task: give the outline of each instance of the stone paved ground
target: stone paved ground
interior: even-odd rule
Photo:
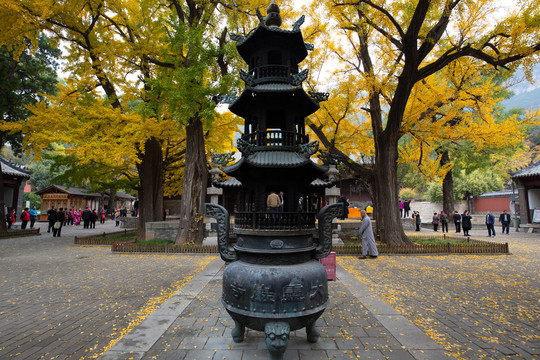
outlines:
[[[487,230],[474,230],[470,233],[476,238],[509,243],[511,255],[383,256],[373,261],[360,261],[352,257],[339,257],[339,263],[393,307],[423,330],[457,358],[468,359],[531,359],[540,356],[540,234],[514,233],[499,235],[493,239],[487,239]]]
[[[97,225],[97,229],[85,230],[80,227],[63,229],[61,238],[55,238],[45,232],[40,236],[0,240],[0,359],[74,359],[89,358],[102,352],[110,341],[122,335],[122,331],[136,323],[139,317],[154,309],[154,302],[161,302],[181,286],[209,262],[214,256],[148,255],[124,255],[112,254],[109,247],[73,246],[73,236],[78,235],[117,230],[111,221],[107,225]]]
[[[309,344],[306,340],[306,334],[304,329],[293,332],[285,356],[285,360],[297,360],[301,359],[318,360],[337,358],[362,358],[408,360],[414,359],[377,319],[356,299],[350,294],[341,282],[329,282],[330,304],[317,323],[317,327],[321,333],[321,337],[317,343]],[[151,349],[142,358],[143,360],[164,359],[186,360],[201,359],[255,359],[264,360],[269,358],[262,332],[247,330],[244,342],[236,344],[232,340],[231,333],[234,323],[221,304],[221,279],[213,279],[195,300],[188,306]]]
[[[326,325],[320,342],[307,348],[301,333],[295,335],[286,356],[296,359],[347,358],[435,359],[428,355],[411,352],[394,341],[404,334],[388,331],[394,328],[391,323],[381,327],[384,317],[378,316],[369,303],[377,294],[459,359],[531,359],[540,356],[539,303],[540,284],[538,279],[540,234],[513,233],[498,236],[495,241],[509,241],[512,255],[483,256],[382,256],[375,260],[360,261],[354,257],[339,257],[338,262],[368,288],[370,295],[362,298],[349,294],[355,289],[343,280],[349,273],[338,272],[339,281],[330,284],[333,301],[322,319]],[[38,237],[0,240],[0,359],[70,359],[93,358],[107,348],[111,340],[119,337],[205,266],[213,257],[182,255],[112,255],[108,247],[82,247],[73,245],[73,235],[85,233],[79,229],[64,229],[62,239],[53,238],[46,233]],[[244,344],[231,344],[229,334],[230,320],[219,306],[220,281],[212,281],[163,334],[145,358],[174,359],[222,358],[238,359],[239,351],[255,349],[241,359],[264,359],[266,352],[259,333],[249,333]],[[473,230],[473,235],[485,240],[485,231]],[[114,230],[114,226],[108,225],[88,232]],[[204,326],[213,318],[216,326]]]
[[[98,360],[173,360],[225,359],[244,360],[268,360],[269,356],[262,332],[248,330],[243,343],[233,343],[231,336],[233,322],[220,303],[223,262],[218,258],[173,296],[102,356]],[[440,346],[378,297],[370,292],[350,274],[338,266],[337,273],[340,280],[329,283],[330,302],[317,324],[322,336],[317,343],[311,344],[307,342],[304,328],[293,332],[283,360],[347,359],[434,360],[451,359]]]

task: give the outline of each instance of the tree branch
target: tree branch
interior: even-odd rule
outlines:
[[[506,57],[497,57],[497,58],[478,49],[473,48],[471,45],[467,45],[459,50],[452,52],[455,48],[450,49],[438,59],[419,70],[419,79],[421,79],[431,75],[440,70],[453,61],[462,57],[469,56],[483,61],[497,68],[499,66],[504,67],[508,64],[524,58],[532,53],[540,51],[540,42],[535,45],[530,47],[528,51]]]
[[[461,0],[448,0],[444,10],[438,22],[428,33],[421,46],[418,51],[418,61],[421,62],[431,51],[434,47],[439,41],[442,36],[448,25],[450,16],[453,10],[458,4]]]

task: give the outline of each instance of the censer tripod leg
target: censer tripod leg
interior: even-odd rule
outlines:
[[[245,330],[245,326],[234,320],[235,324],[235,328],[232,331],[232,333],[233,341],[237,343],[243,342],[244,338]]]
[[[311,343],[316,343],[318,340],[320,336],[320,332],[315,328],[316,321],[314,321],[306,326],[307,340]]]

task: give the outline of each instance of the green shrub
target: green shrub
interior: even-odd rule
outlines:
[[[402,188],[399,192],[399,197],[403,199],[412,199],[416,197],[416,192],[414,189],[410,188]]]
[[[450,243],[453,244],[458,245],[467,244],[468,242],[464,239],[459,239],[453,240],[455,239],[435,238],[412,238],[411,236],[410,240],[417,244],[422,245],[441,245]]]
[[[146,241],[138,240],[136,242],[137,244],[146,245],[174,245],[175,241],[173,240],[158,239],[155,239]]]

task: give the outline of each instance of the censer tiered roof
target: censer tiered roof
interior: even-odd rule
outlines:
[[[308,186],[311,181],[325,173],[328,169],[328,165],[317,165],[309,158],[318,151],[318,142],[310,143],[305,131],[305,118],[319,109],[319,102],[327,99],[328,94],[310,92],[309,96],[301,85],[308,76],[308,70],[299,70],[298,64],[306,58],[313,46],[304,42],[300,28],[304,20],[304,15],[294,24],[291,30],[282,29],[279,7],[273,0],[269,7],[265,18],[257,11],[261,23],[247,35],[232,34],[231,38],[236,41],[239,54],[249,66],[249,70],[240,72],[241,79],[245,82],[245,88],[241,95],[228,107],[235,114],[245,119],[245,134],[238,140],[237,147],[242,153],[242,158],[235,164],[223,167],[223,171],[229,175],[234,176],[243,183],[247,179],[260,178],[279,175],[282,169],[288,169],[288,176],[299,176],[305,179],[304,185]],[[265,169],[270,169],[274,174],[266,173]]]
[[[250,68],[249,72],[241,71],[240,75],[246,85],[245,90],[241,95],[229,108],[235,114],[245,118],[253,108],[253,97],[265,93],[271,93],[278,96],[275,101],[285,101],[288,96],[299,96],[295,103],[298,108],[298,116],[305,117],[316,111],[319,107],[318,103],[321,99],[322,94],[313,93],[313,97],[306,94],[302,87],[302,83],[308,76],[308,70],[298,71],[298,64],[307,57],[308,49],[313,49],[312,45],[304,42],[300,28],[304,20],[304,15],[294,24],[291,30],[282,29],[278,6],[273,1],[268,8],[268,14],[264,20],[258,12],[260,24],[246,36],[234,34],[230,37],[237,41],[238,52]],[[271,52],[266,60],[260,57],[269,51],[268,49],[279,49],[282,53],[282,58],[276,61]]]

